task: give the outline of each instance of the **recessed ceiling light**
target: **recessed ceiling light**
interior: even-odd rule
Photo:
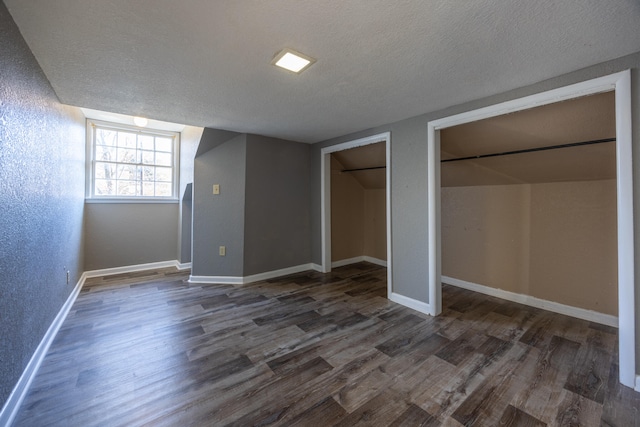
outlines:
[[[271,63],[271,64],[299,74],[316,61],[316,60],[308,56],[290,49],[284,49],[278,53]]]
[[[133,120],[136,126],[141,127],[146,127],[148,123],[148,119],[144,117],[141,117],[137,116],[133,118]]]

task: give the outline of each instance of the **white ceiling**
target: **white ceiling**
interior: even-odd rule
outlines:
[[[254,133],[306,142],[318,141],[425,113],[526,85],[640,50],[640,3],[636,0],[549,0],[525,1],[467,0],[463,2],[446,0],[309,0],[217,0],[158,1],[154,0],[4,0],[22,33],[62,102],[88,108],[185,124]],[[274,55],[286,46],[318,59],[313,66],[298,77],[269,65]]]

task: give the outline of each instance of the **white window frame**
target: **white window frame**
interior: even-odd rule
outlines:
[[[175,203],[179,202],[179,179],[180,175],[179,171],[180,157],[180,132],[174,132],[133,126],[117,123],[97,120],[87,119],[86,126],[87,133],[86,142],[86,187],[85,201],[88,203]],[[161,196],[126,196],[116,195],[112,196],[95,194],[94,174],[96,161],[95,156],[95,136],[96,128],[111,129],[117,131],[132,132],[155,136],[168,137],[173,139],[172,180],[172,196],[165,197]]]

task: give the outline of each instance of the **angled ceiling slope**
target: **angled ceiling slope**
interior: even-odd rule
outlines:
[[[335,152],[330,155],[338,162],[332,162],[332,169],[337,173],[349,173],[353,178],[357,180],[364,189],[382,189],[386,188],[386,144],[382,142],[372,144]],[[350,172],[345,171],[350,170]]]
[[[429,112],[530,84],[638,51],[640,36],[640,3],[636,0],[551,0],[500,2],[493,0],[474,0],[463,2],[432,0],[409,0],[394,3],[387,0],[257,1],[250,0],[161,2],[117,0],[68,0],[52,3],[41,0],[4,0],[7,7],[62,102],[73,105],[179,123],[258,134],[311,143]],[[277,52],[284,48],[292,48],[318,59],[315,64],[299,76],[284,72],[269,64]]]
[[[598,140],[607,140],[615,138],[615,92],[608,92],[544,106],[452,127],[441,131],[441,159],[452,159]],[[614,141],[598,144],[468,160],[441,163],[441,182],[443,187],[455,186],[491,185],[599,180],[616,178],[616,146]]]

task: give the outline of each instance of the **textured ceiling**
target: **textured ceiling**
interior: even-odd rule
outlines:
[[[453,127],[441,131],[441,159],[447,159],[487,154],[611,138],[615,138],[615,99],[614,91],[557,103]],[[454,186],[487,185],[616,179],[615,142],[488,158],[441,163],[441,182],[443,187]]]
[[[4,0],[8,8],[62,102],[83,107],[132,115],[144,115],[153,119],[267,135],[306,142],[315,142],[516,88],[640,50],[640,3],[636,0],[556,0],[522,1],[470,0],[462,2],[442,0],[327,0],[305,1],[296,0],[170,1],[144,0]],[[317,58],[317,63],[300,75],[283,72],[269,64],[274,55],[285,46]]]

